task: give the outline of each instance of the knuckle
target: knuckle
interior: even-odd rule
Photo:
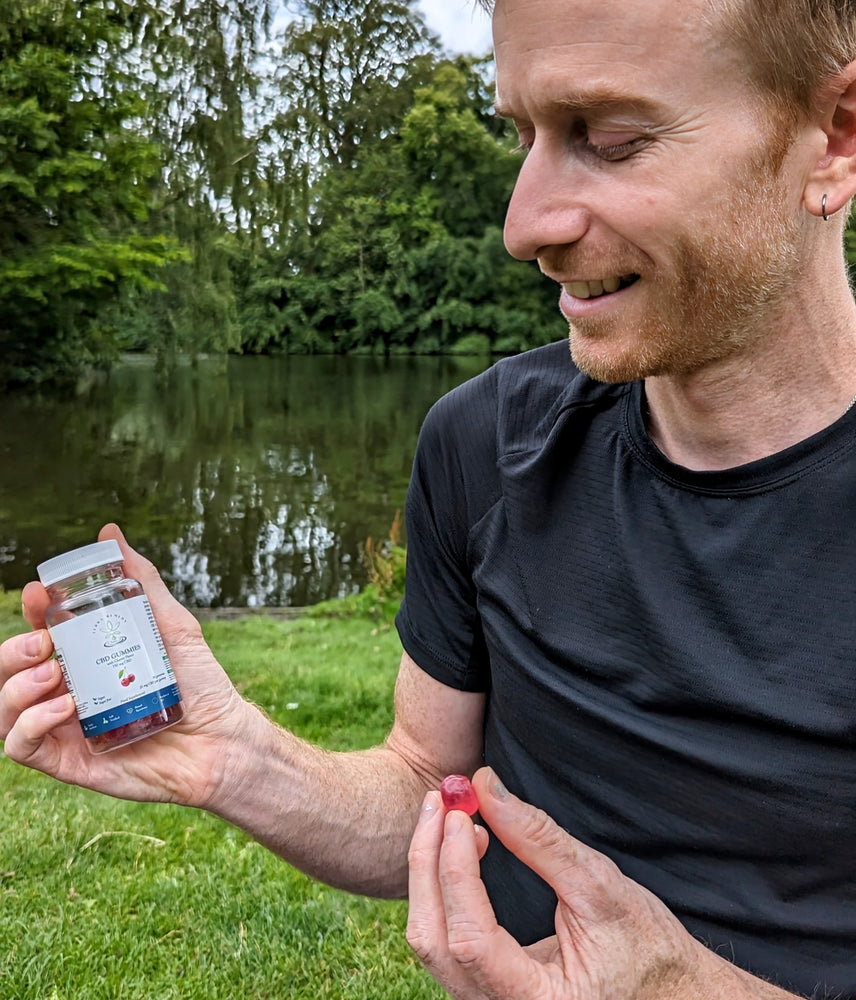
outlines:
[[[29,704],[25,687],[25,677],[21,674],[15,674],[10,677],[0,687],[0,720],[18,715]]]
[[[428,928],[422,920],[408,920],[406,931],[406,940],[409,946],[423,964],[428,967],[434,964],[438,951],[436,943]]]
[[[449,927],[449,940],[448,944],[450,955],[461,968],[468,969],[480,963],[483,957],[483,939],[482,934],[477,926],[469,921],[462,921]]]
[[[560,850],[564,853],[575,853],[573,849],[573,841],[570,841],[567,834],[547,813],[540,809],[533,809],[525,824],[525,837],[539,844],[541,848],[549,850]]]
[[[599,853],[592,852],[586,859],[585,864],[579,867],[580,880],[583,884],[588,886],[589,893],[593,896],[598,895],[611,900],[616,904],[621,904],[626,895],[626,888],[631,885],[614,862],[607,857]]]
[[[13,654],[14,646],[14,638],[10,638],[0,644],[0,690],[4,686],[12,672],[11,664],[14,658]]]
[[[4,735],[4,753],[11,760],[17,763],[26,764],[30,756],[30,748],[35,740],[26,713],[22,713],[13,726]]]
[[[170,610],[176,612],[173,614],[169,612],[156,616],[165,640],[168,636],[168,644],[178,649],[191,649],[205,643],[200,622],[188,611],[180,606]]]
[[[607,885],[619,882],[630,884],[617,865],[613,860],[602,854],[599,853],[594,856],[590,863],[591,870],[594,877],[602,884]]]
[[[411,870],[421,870],[426,867],[426,863],[429,855],[427,850],[424,846],[412,841],[409,848],[407,856],[408,865]]]

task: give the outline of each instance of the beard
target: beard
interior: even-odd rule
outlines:
[[[766,169],[755,164],[751,187],[746,181],[734,186],[728,207],[720,212],[718,231],[706,232],[700,226],[695,235],[684,235],[676,240],[674,260],[667,273],[655,270],[650,276],[643,273],[637,284],[644,284],[649,292],[647,309],[634,330],[624,329],[618,319],[569,319],[569,339],[572,358],[581,371],[601,382],[625,382],[656,376],[682,376],[740,352],[767,334],[794,283],[799,281],[800,226],[785,204],[785,188],[767,162]],[[608,273],[630,273],[626,262]]]

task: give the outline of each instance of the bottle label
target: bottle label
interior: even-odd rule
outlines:
[[[115,729],[178,703],[181,699],[169,660],[146,596],[137,596],[84,614],[49,628],[66,683],[75,701],[79,720],[85,736],[90,737]]]

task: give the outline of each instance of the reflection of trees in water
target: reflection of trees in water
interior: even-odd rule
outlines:
[[[222,603],[231,594],[242,594],[241,602],[250,606],[304,604],[351,591],[358,583],[348,571],[352,558],[341,550],[335,526],[336,507],[328,479],[315,468],[315,455],[302,456],[294,445],[280,453],[268,448],[261,461],[268,475],[260,475],[258,469],[235,468],[219,460],[197,467],[199,478],[188,507],[197,515],[169,547],[170,562],[162,567],[175,594],[186,604],[201,606]]]
[[[179,598],[190,605],[301,605],[350,592],[364,581],[360,556],[366,537],[384,538],[395,512],[402,505],[418,429],[429,405],[452,385],[483,367],[481,362],[432,359],[314,358],[234,358],[225,372],[212,366],[177,369],[166,383],[159,383],[149,367],[130,365],[117,370],[106,383],[75,399],[0,399],[0,585],[19,586],[32,577],[36,561],[89,540],[103,522],[118,519],[131,541],[157,564]]]

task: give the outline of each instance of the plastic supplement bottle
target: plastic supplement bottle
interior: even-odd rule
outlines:
[[[36,570],[52,602],[46,614],[46,621],[67,686],[74,699],[80,724],[90,750],[96,754],[121,747],[166,729],[183,718],[181,696],[148,601],[139,582],[124,576],[121,551],[114,539],[77,548],[39,564]]]

